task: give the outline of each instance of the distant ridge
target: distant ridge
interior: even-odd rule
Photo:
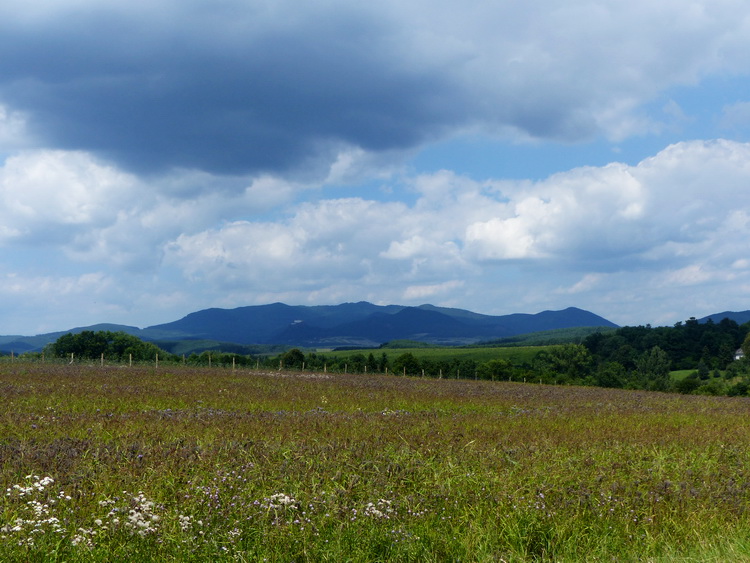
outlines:
[[[315,348],[356,347],[375,347],[392,340],[407,340],[447,346],[473,344],[478,342],[549,330],[582,327],[617,327],[613,323],[593,313],[573,307],[558,311],[545,311],[535,314],[485,315],[461,309],[440,307],[427,304],[416,307],[393,305],[382,306],[363,301],[336,305],[294,306],[278,303],[229,309],[212,308],[193,312],[178,320],[141,329],[127,325],[101,324],[34,336],[0,336],[0,352],[17,352],[38,351],[67,332],[77,333],[86,330],[122,331],[153,342],[197,340],[246,346],[259,345],[279,345]]]
[[[230,309],[208,309],[192,313],[177,321],[149,327],[142,331],[142,336],[153,340],[188,338],[209,339],[246,345],[255,344],[279,344],[309,347],[374,346],[393,340],[409,340],[446,345],[470,344],[493,338],[501,338],[538,331],[587,326],[616,327],[614,323],[592,313],[573,307],[558,311],[546,311],[536,314],[515,314],[500,316],[483,315],[464,310],[424,305],[413,307],[395,305],[379,306],[364,301],[331,306],[292,306],[279,303]]]
[[[727,311],[714,314],[698,319],[699,322],[704,323],[708,321],[709,319],[716,323],[718,323],[727,318],[736,322],[741,325],[750,321],[750,309],[745,311],[737,312]]]

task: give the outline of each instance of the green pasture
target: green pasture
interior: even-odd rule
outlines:
[[[513,364],[519,366],[531,363],[536,355],[542,350],[552,348],[549,346],[520,346],[516,347],[446,347],[424,348],[367,349],[324,352],[326,356],[342,358],[348,358],[359,353],[366,357],[371,354],[378,359],[384,352],[391,361],[403,354],[410,353],[420,360],[425,359],[434,361],[471,360],[481,363],[496,359],[508,360]]]
[[[691,374],[695,372],[695,370],[674,370],[670,372],[670,377],[675,381],[681,381],[687,377]]]

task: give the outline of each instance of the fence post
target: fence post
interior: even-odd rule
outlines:
[[[158,364],[159,360],[158,353],[156,353],[156,368],[158,368]]]
[[[104,354],[102,351],[101,356],[100,364],[102,368],[104,365]]]

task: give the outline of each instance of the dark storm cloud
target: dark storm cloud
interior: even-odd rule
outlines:
[[[383,0],[376,4],[329,0],[312,3],[295,0],[71,0],[59,2],[29,0],[11,8],[0,3],[0,108],[24,116],[30,135],[47,148],[81,149],[114,159],[119,164],[139,172],[185,167],[223,174],[296,171],[325,172],[342,148],[356,147],[374,152],[416,148],[429,141],[461,133],[497,135],[513,140],[533,138],[569,142],[589,140],[601,135],[617,141],[659,129],[658,118],[640,116],[639,109],[671,86],[697,83],[702,76],[721,70],[746,71],[746,30],[731,5],[713,2],[692,11],[642,0],[593,6],[587,1],[543,2],[531,9],[523,2],[467,3]]]
[[[457,119],[462,104],[457,91],[432,69],[405,69],[389,46],[385,23],[363,14],[330,10],[296,20],[294,13],[271,16],[242,11],[234,15],[217,12],[203,19],[197,11],[181,21],[178,13],[150,19],[93,8],[84,15],[68,13],[41,21],[0,23],[0,52],[14,55],[0,59],[0,101],[28,114],[30,130],[52,147],[82,149],[98,153],[134,170],[158,170],[173,167],[199,168],[219,173],[285,170],[313,163],[346,144],[374,151],[411,147]]]

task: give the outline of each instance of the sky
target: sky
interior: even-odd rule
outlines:
[[[282,302],[298,306],[367,301],[378,304],[431,304],[496,315],[580,307],[621,325],[666,325],[719,312],[750,310],[750,4],[742,0],[506,0],[502,1],[385,0],[375,3],[326,0],[13,0],[0,5],[0,334],[30,335],[105,322],[144,327],[176,320],[195,310]]]

